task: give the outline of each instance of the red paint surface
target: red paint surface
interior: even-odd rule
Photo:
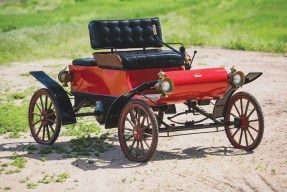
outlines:
[[[71,91],[77,91],[104,95],[119,96],[142,84],[143,82],[158,79],[157,75],[160,69],[132,70],[125,71],[119,70],[103,69],[96,67],[90,67],[70,65],[69,68],[73,78],[71,85]],[[167,77],[171,78],[174,82],[175,88],[172,94],[171,94],[166,98],[162,98],[157,101],[157,103],[179,103],[191,99],[195,99],[199,100],[217,98],[224,94],[228,86],[228,74],[224,68],[214,68],[191,70],[185,71],[178,67],[179,68],[168,68],[162,69],[166,74]],[[158,93],[157,91],[151,90],[144,93]]]

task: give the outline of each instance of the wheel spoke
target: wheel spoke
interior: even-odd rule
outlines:
[[[131,127],[135,127],[134,123],[127,117],[126,116],[126,120],[133,126]]]
[[[48,118],[47,121],[49,122],[54,123],[56,122]]]
[[[48,96],[46,94],[45,101],[45,110],[47,110],[48,100]]]
[[[45,136],[45,124],[43,127],[43,133],[42,140],[44,140]]]
[[[37,133],[36,133],[38,136],[41,130],[43,125],[41,123],[41,126],[39,128]]]
[[[34,115],[41,116],[41,115],[34,112],[32,114]]]
[[[249,120],[249,123],[254,122],[260,121],[258,120],[260,119],[256,119],[254,120]]]
[[[140,140],[140,144],[142,149],[143,155],[144,157],[144,148],[142,140]]]
[[[234,104],[234,105],[239,116],[241,116],[241,115],[235,103]]]
[[[146,136],[152,137],[152,135],[148,133],[144,133],[145,137]]]
[[[48,139],[49,141],[50,139],[50,132],[47,124],[46,126],[47,133]]]
[[[237,117],[237,116],[230,112],[230,115],[234,116],[232,117]]]
[[[127,138],[124,140],[125,142],[129,140],[134,136],[132,134],[131,136]]]
[[[244,131],[246,143],[246,147],[248,147],[248,143],[247,132],[245,129]]]
[[[243,114],[243,106],[242,97],[240,100],[241,112],[242,116]]]
[[[146,118],[146,116],[144,116],[141,123],[140,124],[142,127],[144,124],[144,122]]]
[[[139,147],[139,141],[137,140],[136,155],[136,157],[138,157]]]
[[[32,124],[33,127],[41,121],[42,120],[38,120],[38,121]]]
[[[251,116],[256,109],[255,106],[254,108],[249,114],[247,117],[247,119]]]
[[[259,131],[257,130],[253,127],[251,125],[247,126],[252,129],[257,132]]]
[[[50,110],[52,106],[53,103],[52,100],[47,110]]]
[[[45,109],[43,103],[42,96],[41,94],[40,98],[42,110],[44,110]]]
[[[55,114],[55,112],[53,110],[52,112],[46,115],[46,117],[48,117]]]
[[[247,132],[248,132],[253,142],[255,141],[253,137],[248,128],[247,127]]]
[[[239,142],[239,145],[241,145],[242,138],[243,132],[242,128],[241,131]]]
[[[48,124],[53,133],[55,132],[55,131],[51,125],[49,124]]]
[[[133,129],[124,127],[125,130],[132,131],[133,133]]]
[[[136,118],[136,117],[134,113],[134,112],[133,108],[132,110],[130,110],[131,119],[135,126],[136,125],[137,125],[136,121],[137,123]]]
[[[245,117],[247,114],[247,113],[249,106],[250,101],[248,100],[247,104],[244,114]]]
[[[141,116],[142,113],[140,109],[138,107],[138,112],[136,113],[137,125],[140,125],[141,124],[140,120]]]
[[[240,129],[241,128],[238,128],[231,137],[234,138],[234,137],[238,132]]]
[[[131,153],[132,148],[133,149],[136,139],[134,139],[132,144],[129,150]]]
[[[37,107],[40,112],[42,111],[37,103],[35,103]]]
[[[146,139],[143,138],[144,143],[145,143],[149,150],[149,148],[150,148],[148,144],[147,143]]]

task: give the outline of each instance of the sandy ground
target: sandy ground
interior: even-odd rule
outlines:
[[[52,154],[46,155],[47,161],[43,162],[39,154],[28,154],[22,151],[23,146],[35,143],[29,133],[25,133],[18,139],[6,139],[4,135],[0,137],[0,164],[12,162],[9,158],[15,151],[28,160],[26,167],[20,173],[8,174],[0,173],[0,191],[4,191],[4,187],[11,187],[10,191],[102,191],[229,191],[287,191],[287,131],[287,88],[286,84],[287,70],[287,57],[283,55],[276,55],[268,53],[238,51],[221,49],[196,47],[198,53],[193,64],[193,68],[202,68],[222,66],[229,70],[234,64],[237,68],[245,72],[260,71],[264,73],[258,80],[245,86],[239,90],[251,92],[257,98],[263,109],[265,120],[265,132],[260,146],[252,152],[247,152],[233,148],[227,138],[224,131],[207,133],[187,132],[179,136],[177,132],[168,137],[164,134],[160,134],[157,152],[149,163],[134,163],[125,158],[119,146],[117,135],[112,136],[109,140],[115,140],[113,147],[98,157],[88,157],[82,156],[78,159],[74,158],[65,159],[62,154]],[[21,74],[26,73],[31,70],[43,70],[56,74],[59,68],[49,67],[55,64],[68,64],[70,61],[46,61],[26,63],[14,63],[10,68],[0,68],[1,88],[2,93],[10,87],[9,91],[19,91],[24,90],[31,86],[38,85],[34,79]],[[34,189],[27,189],[27,183],[35,183],[46,174],[57,174],[67,171],[71,176],[63,183],[40,184]],[[63,136],[58,138],[55,145],[62,146],[68,146],[71,138]],[[96,162],[91,164],[86,162],[87,158],[91,159]],[[12,169],[10,165],[6,170]]]

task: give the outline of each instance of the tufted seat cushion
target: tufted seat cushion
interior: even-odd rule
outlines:
[[[178,67],[183,65],[184,60],[182,56],[177,53],[173,51],[167,50],[149,50],[143,51],[129,51],[117,52],[112,54],[94,53],[94,56],[97,60],[99,67],[104,68],[114,69],[131,70],[145,69],[154,68],[161,68]]]
[[[157,34],[160,39],[162,38],[160,25],[159,18],[155,18],[143,19],[117,20],[95,20],[89,23],[89,29],[91,45],[92,49],[99,49],[118,48],[116,49],[125,48],[134,48],[155,47],[162,47],[162,44],[157,41],[153,36],[153,32],[152,27],[154,25],[156,26]]]
[[[183,65],[183,57],[177,53],[173,51],[167,50],[154,50],[150,51],[140,51],[128,52],[118,53],[118,54],[122,61],[123,68],[128,70],[133,69],[139,69],[158,68],[162,68],[175,67]]]
[[[81,66],[97,66],[96,60],[93,58],[78,58],[80,59],[76,59],[72,61],[73,66],[74,65]]]

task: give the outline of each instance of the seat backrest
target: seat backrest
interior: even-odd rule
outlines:
[[[161,29],[159,19],[158,17],[154,18],[141,19],[121,20],[95,20],[90,22],[88,27],[89,27],[91,46],[94,49],[110,49],[114,48],[118,49],[125,48],[136,48],[157,47],[162,47],[161,43],[157,42],[153,36],[153,30],[151,26],[156,25],[157,35],[161,40],[162,38]]]

